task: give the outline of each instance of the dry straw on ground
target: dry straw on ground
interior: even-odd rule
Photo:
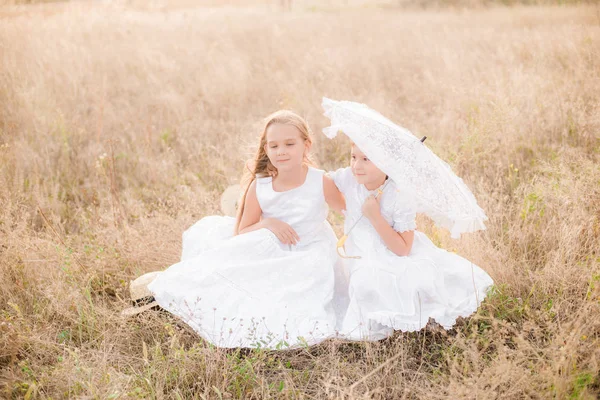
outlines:
[[[210,8],[135,2],[81,3],[0,8],[0,398],[362,398],[593,399],[600,393],[600,14],[597,6],[425,10],[355,6],[336,11],[310,6],[283,13],[272,7]],[[118,312],[128,305],[126,282],[145,272],[164,268],[179,259],[181,232],[202,216],[217,213],[219,193],[238,179],[255,138],[260,119],[278,108],[291,108],[305,116],[316,133],[315,157],[326,170],[348,163],[347,144],[327,141],[317,133],[327,123],[318,106],[322,96],[363,101],[422,136],[464,178],[490,217],[487,231],[454,241],[422,220],[421,226],[437,244],[456,251],[486,269],[498,284],[478,313],[448,333],[397,334],[382,343],[345,344],[332,341],[313,348],[286,352],[228,351],[212,348],[168,315],[154,313],[125,323]]]

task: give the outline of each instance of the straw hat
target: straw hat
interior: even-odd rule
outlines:
[[[224,215],[234,217],[236,216],[241,188],[239,184],[235,184],[228,187],[222,194],[220,203],[221,209]]]
[[[136,315],[143,312],[159,306],[148,288],[148,286],[157,276],[161,271],[153,271],[145,274],[130,282],[130,295],[133,305],[133,306],[122,311],[121,316],[127,317]]]

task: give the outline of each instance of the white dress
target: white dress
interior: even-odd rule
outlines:
[[[414,331],[422,329],[431,317],[446,329],[453,327],[459,316],[466,317],[476,311],[493,282],[487,273],[466,259],[435,246],[423,232],[415,231],[412,249],[408,256],[398,256],[388,249],[368,219],[364,216],[348,236],[345,246],[347,256],[360,256],[360,259],[347,259],[350,303],[340,331],[340,336],[353,340],[379,340],[388,336],[395,330]],[[382,215],[395,231],[402,232],[416,229],[415,208],[391,180],[383,191],[380,203]],[[345,233],[362,214],[362,205],[371,192],[355,180],[350,168],[343,168],[329,174],[346,199]]]
[[[335,251],[336,237],[326,218],[328,211],[323,192],[323,171],[309,167],[305,182],[299,187],[283,192],[274,192],[271,178],[259,178],[255,189],[264,218],[275,218],[290,224],[301,238],[297,245],[283,245],[268,228],[233,236],[235,219],[230,217],[210,216],[200,220],[183,234],[182,260],[162,272],[149,286],[160,306],[179,317],[206,340],[219,347],[241,347],[282,349],[316,344],[335,335],[336,319],[332,304],[334,288],[334,265],[338,259]]]

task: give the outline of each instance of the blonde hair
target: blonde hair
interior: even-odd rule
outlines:
[[[249,188],[253,181],[258,178],[271,176],[272,177],[277,176],[277,168],[273,166],[268,157],[265,149],[267,141],[267,130],[271,125],[276,124],[290,125],[296,127],[300,133],[304,142],[310,146],[312,143],[312,135],[309,127],[306,121],[296,113],[288,110],[280,110],[265,118],[264,125],[259,140],[259,145],[255,157],[247,162],[245,171],[241,181],[244,188],[242,196],[239,203],[237,214],[235,229],[235,234],[239,234],[239,226],[244,210],[244,205]],[[308,154],[305,154],[303,163],[306,165],[317,166]]]

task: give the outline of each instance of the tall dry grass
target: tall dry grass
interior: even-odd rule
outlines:
[[[0,391],[5,398],[364,398],[593,399],[600,393],[600,16],[597,6],[448,11],[422,11],[362,9],[284,13],[255,8],[152,7],[141,5],[76,3],[50,7],[0,9]],[[285,352],[227,351],[210,347],[170,316],[154,313],[126,322],[117,315],[128,304],[127,281],[145,272],[163,268],[179,260],[181,232],[202,216],[217,213],[221,190],[237,180],[255,139],[260,119],[278,108],[291,108],[305,116],[316,133],[315,156],[326,170],[348,163],[347,143],[326,141],[318,132],[328,123],[319,106],[322,96],[365,102],[420,135],[464,178],[489,216],[488,230],[454,241],[423,219],[421,226],[435,242],[477,263],[490,273],[498,285],[477,314],[447,333],[396,334],[385,342],[348,344],[331,341],[313,348]]]

